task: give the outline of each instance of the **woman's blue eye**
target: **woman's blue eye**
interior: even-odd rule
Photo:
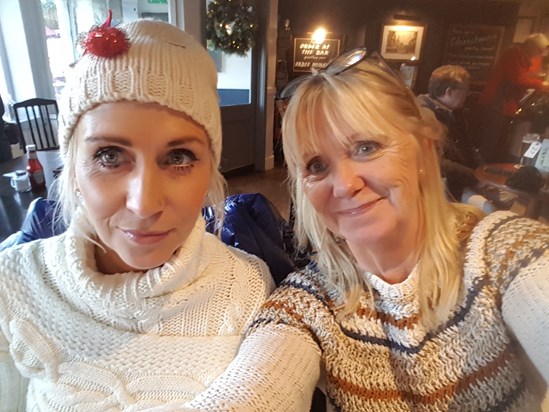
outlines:
[[[94,160],[98,161],[102,167],[117,167],[120,163],[121,149],[114,147],[108,147],[106,148],[102,148],[97,151],[94,156]]]
[[[356,155],[370,155],[376,152],[381,146],[378,142],[372,141],[366,141],[364,142],[359,142],[356,147],[356,152],[355,150]]]
[[[177,149],[170,152],[166,161],[166,164],[176,166],[186,166],[191,164],[198,159],[193,152],[189,150],[185,149]]]
[[[313,159],[307,163],[306,168],[308,174],[312,175],[316,175],[321,173],[326,169],[326,165],[317,158]]]

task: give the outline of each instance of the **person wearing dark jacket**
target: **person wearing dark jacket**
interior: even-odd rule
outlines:
[[[473,143],[468,132],[467,122],[463,107],[469,89],[470,75],[466,69],[457,65],[447,65],[437,68],[432,74],[429,81],[429,93],[417,96],[421,105],[432,110],[438,121],[447,128],[447,138],[442,149],[441,170],[446,180],[448,191],[455,200],[461,201],[465,187],[474,188],[479,183],[474,174],[474,169],[485,163]]]
[[[514,195],[498,189],[481,185],[475,175],[473,170],[486,163],[480,153],[473,140],[469,131],[466,110],[463,106],[469,90],[470,74],[464,67],[457,65],[445,65],[434,70],[429,81],[429,93],[417,96],[419,103],[433,112],[438,121],[446,127],[447,135],[441,150],[441,172],[446,182],[448,193],[455,201],[472,204],[482,209],[486,213],[490,213],[498,209],[508,209],[514,201]]]

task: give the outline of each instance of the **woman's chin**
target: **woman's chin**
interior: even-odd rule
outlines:
[[[127,251],[127,253],[120,254],[116,254],[111,251],[105,254],[100,252],[96,254],[96,258],[99,271],[105,274],[109,274],[131,272],[144,272],[149,270],[161,266],[171,259],[174,253],[156,253],[144,254],[132,253],[132,251]]]
[[[167,256],[145,258],[135,259],[135,258],[124,260],[124,264],[133,271],[138,271],[142,272],[159,267],[165,264],[171,257],[171,255]]]

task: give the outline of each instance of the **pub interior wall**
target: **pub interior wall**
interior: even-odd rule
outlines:
[[[292,34],[308,34],[321,25],[330,33],[343,36],[342,51],[364,46],[369,50],[379,50],[383,24],[392,24],[424,25],[425,29],[414,92],[423,94],[426,90],[430,73],[437,67],[443,64],[447,32],[450,24],[465,24],[501,26],[505,28],[501,49],[511,45],[520,3],[506,1],[466,0],[461,1],[451,0],[340,0],[336,2],[332,0],[279,0],[279,18],[282,23],[289,18]],[[395,19],[395,15],[400,18],[404,16],[410,20]],[[290,71],[290,79],[296,76]],[[393,63],[398,67],[399,63]]]

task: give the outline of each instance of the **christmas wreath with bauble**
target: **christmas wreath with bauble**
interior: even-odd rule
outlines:
[[[208,4],[207,16],[206,35],[213,48],[230,54],[245,55],[254,45],[254,38],[257,27],[257,23],[253,8],[242,0],[214,0]]]

